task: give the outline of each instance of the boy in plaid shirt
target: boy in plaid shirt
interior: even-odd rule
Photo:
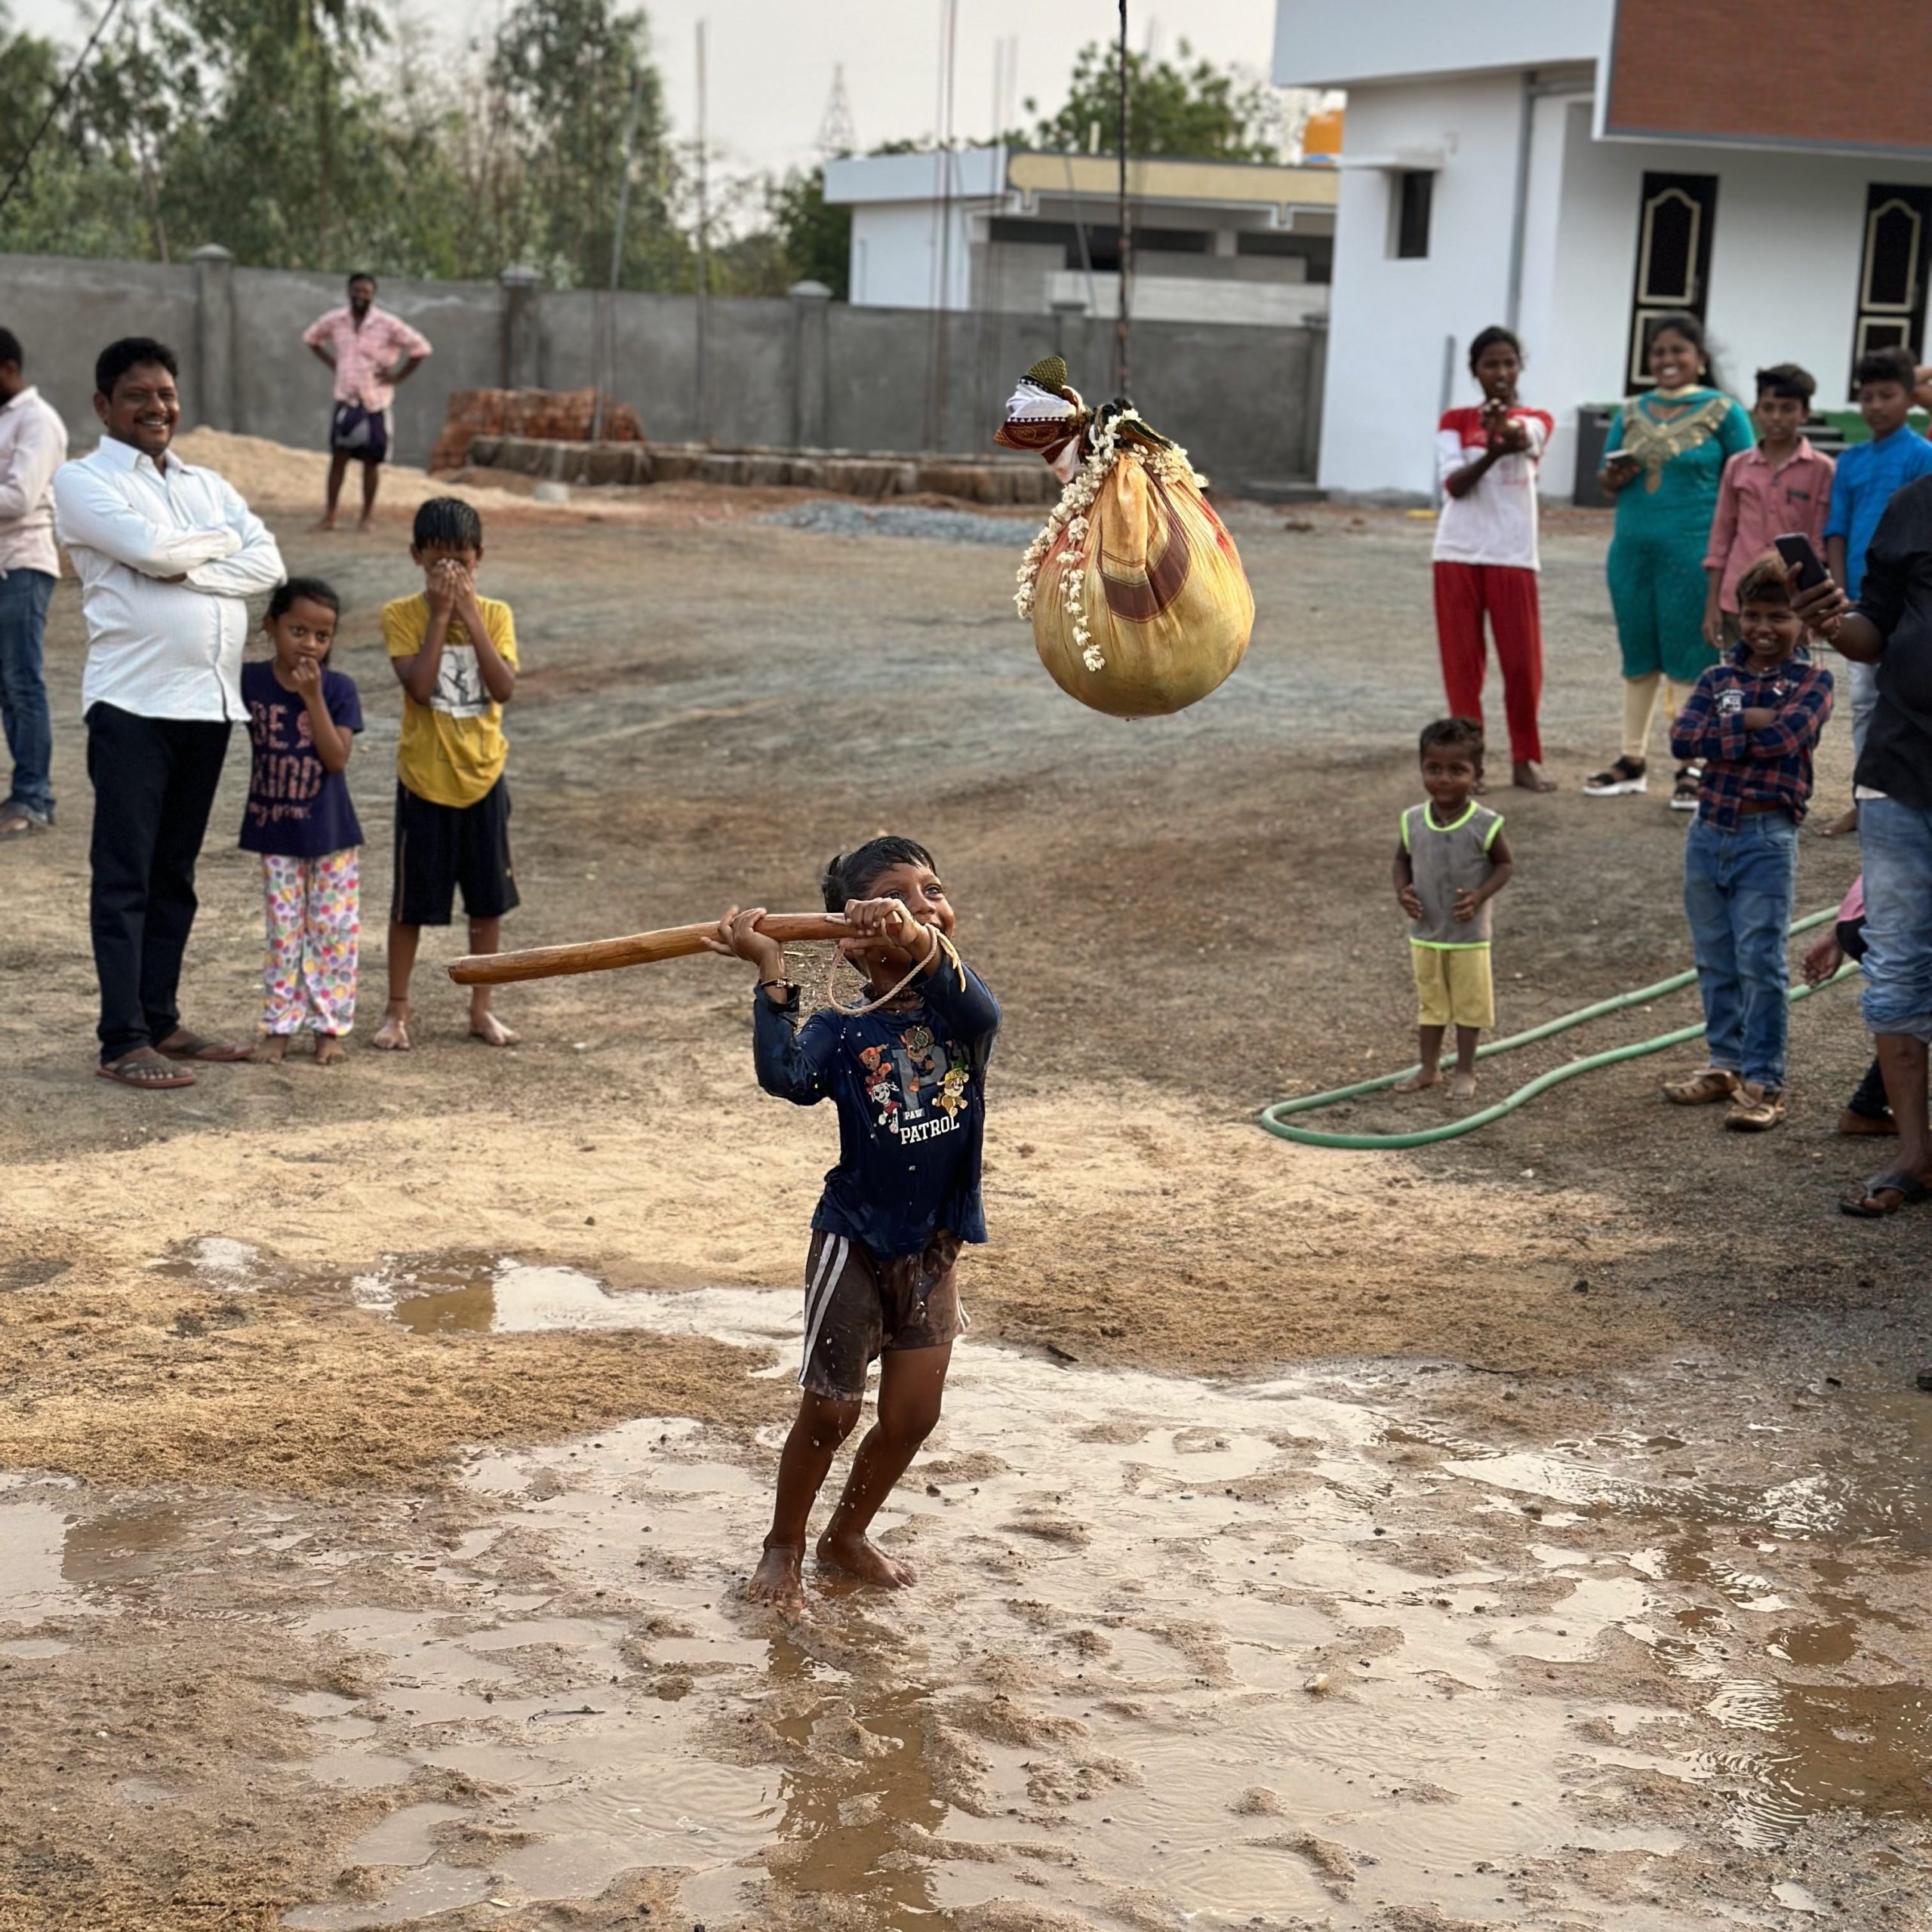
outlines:
[[[1672,731],[1672,754],[1703,764],[1697,815],[1687,842],[1684,894],[1706,1017],[1708,1065],[1699,1074],[1666,1084],[1666,1098],[1682,1106],[1730,1100],[1726,1127],[1748,1132],[1770,1129],[1783,1119],[1789,983],[1786,940],[1794,896],[1798,829],[1812,791],[1812,752],[1833,704],[1831,673],[1810,663],[1784,564],[1774,555],[1752,567],[1737,585],[1740,640],[1723,661],[1703,672]]]

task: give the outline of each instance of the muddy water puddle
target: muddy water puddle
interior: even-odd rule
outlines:
[[[680,1872],[680,1909],[712,1928],[844,1924],[908,1932],[998,1901],[1013,1928],[1069,1912],[1088,1925],[1380,1926],[1392,1909],[1431,1907],[1468,1924],[1654,1932],[1795,1922],[1807,1829],[1841,1812],[1915,1835],[1931,1811],[1932,1715],[1923,1689],[1927,1413],[1906,1398],[1847,1396],[1811,1420],[1741,1396],[1718,1429],[1691,1377],[1628,1389],[1647,1427],[1503,1450],[1420,1418],[1413,1377],[1377,1367],[1234,1387],[1086,1368],[969,1343],[956,1356],[948,1417],[880,1524],[881,1537],[921,1571],[916,1592],[889,1598],[813,1574],[807,1615],[788,1622],[737,1594],[764,1531],[776,1432],[756,1442],[675,1417],[645,1418],[555,1447],[472,1455],[462,1481],[482,1521],[417,1560],[421,1604],[357,1600],[348,1583],[289,1624],[298,1643],[353,1665],[364,1688],[287,1691],[322,1785],[395,1796],[395,1808],[340,1854],[355,1887],[293,1908],[292,1932],[411,1924],[464,1905],[588,1900],[639,1866]],[[223,1543],[189,1503],[109,1508],[40,1485],[0,1497],[0,1654],[85,1639],[78,1622],[192,1566],[266,1549],[302,1562],[299,1531],[254,1523]],[[718,1291],[612,1294],[588,1275],[500,1257],[394,1265],[357,1280],[361,1303],[420,1331],[641,1326],[765,1344],[795,1335],[790,1297]],[[1751,1897],[1701,1903],[1681,1869],[1705,1841],[1757,1872]],[[458,1773],[471,1795],[423,1797],[432,1773]]]
[[[968,1347],[956,1358],[951,1413],[880,1530],[923,1574],[912,1597],[887,1600],[814,1575],[808,1616],[788,1624],[735,1594],[764,1530],[774,1436],[755,1451],[685,1421],[648,1419],[565,1447],[473,1460],[469,1486],[503,1504],[501,1547],[540,1551],[574,1616],[528,1615],[482,1632],[350,1623],[334,1635],[392,1655],[411,1687],[386,1694],[379,1749],[389,1765],[444,1764],[506,1788],[441,1834],[382,1900],[300,1907],[288,1922],[314,1932],[405,1922],[464,1881],[463,1833],[511,1847],[490,1864],[491,1897],[586,1898],[637,1864],[684,1868],[681,1905],[707,1925],[851,1922],[907,1929],[997,1900],[1079,1914],[1089,1924],[1372,1924],[1386,1908],[1426,1903],[1475,1924],[1518,1922],[1519,1879],[1599,1857],[1658,1869],[1576,1905],[1598,1926],[1653,1932],[1709,1924],[1668,1875],[1685,1826],[1623,1799],[1622,1780],[1660,1777],[1719,1800],[1727,1841],[1765,1857],[1764,1923],[1783,1922],[1778,1852],[1813,1815],[1841,1807],[1917,1820],[1926,1810],[1918,1704],[1895,1684],[1782,1683],[1777,1669],[1829,1677],[1884,1623],[1846,1583],[1804,1567],[1816,1536],[1853,1572],[1913,1555],[1913,1499],[1898,1487],[1806,1472],[1755,1490],[1702,1484],[1684,1436],[1630,1434],[1552,1450],[1400,1460],[1395,1380],[1312,1377],[1232,1389]],[[418,1268],[386,1306],[411,1325],[638,1327],[768,1343],[785,1331],[776,1297],[723,1291],[611,1295],[588,1275],[501,1261],[452,1281]],[[1740,1534],[1778,1546],[1776,1579],[1733,1561]],[[453,1588],[491,1573],[494,1544],[446,1568]],[[1690,1687],[1660,1701],[1644,1672],[1654,1662]],[[1548,1687],[1565,1665],[1596,1672],[1588,1692]],[[1607,1697],[1602,1660],[1621,1651],[1638,1662]]]

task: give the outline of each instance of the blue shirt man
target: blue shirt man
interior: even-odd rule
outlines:
[[[1908,425],[1873,440],[1847,448],[1838,460],[1826,537],[1842,539],[1846,546],[1844,586],[1848,595],[1857,598],[1862,586],[1867,549],[1883,512],[1894,494],[1906,484],[1932,472],[1932,444]]]

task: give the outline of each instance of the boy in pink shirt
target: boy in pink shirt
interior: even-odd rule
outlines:
[[[1705,561],[1708,590],[1703,628],[1706,640],[1715,650],[1724,651],[1738,640],[1737,586],[1746,571],[1770,550],[1777,534],[1806,534],[1823,559],[1835,464],[1832,458],[1814,450],[1802,432],[1815,392],[1815,379],[1799,366],[1787,363],[1758,371],[1755,418],[1759,441],[1731,457],[1724,467]]]

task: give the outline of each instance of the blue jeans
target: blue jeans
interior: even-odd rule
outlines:
[[[1786,1072],[1789,971],[1786,945],[1795,889],[1798,829],[1789,814],[1779,811],[1741,817],[1735,830],[1721,831],[1700,813],[1688,833],[1685,854],[1684,896],[1705,1013],[1709,1062],[1769,1091],[1782,1091]]]
[[[50,713],[42,672],[42,644],[46,615],[55,579],[45,572],[28,568],[0,574],[0,719],[14,767],[11,788],[4,803],[22,805],[42,816],[51,817],[55,803],[51,786],[51,732]]]
[[[1859,803],[1859,837],[1863,863],[1866,903],[1863,1015],[1869,1031],[1932,1042],[1932,812],[1918,810],[1894,798],[1866,798]]]

